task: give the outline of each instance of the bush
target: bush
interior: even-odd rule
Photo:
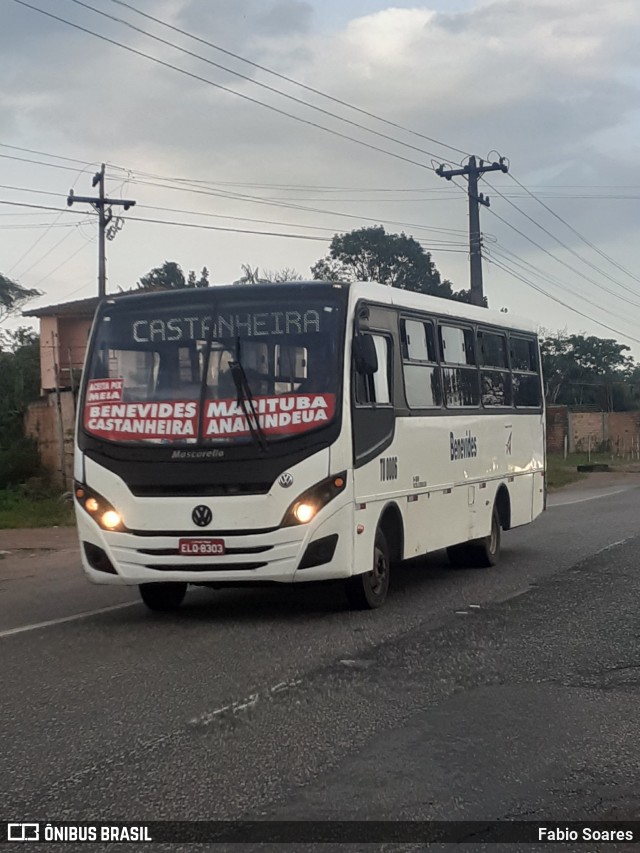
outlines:
[[[32,478],[41,478],[46,476],[35,441],[27,437],[23,437],[16,440],[6,449],[0,451],[0,489],[5,489],[11,486],[24,483]]]

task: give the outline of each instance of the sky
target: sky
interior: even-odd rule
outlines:
[[[480,188],[491,204],[481,209],[484,283],[490,306],[535,320],[542,328],[617,338],[640,360],[640,145],[640,4],[635,0],[445,0],[391,3],[379,0],[27,0],[1,0],[0,21],[0,273],[43,293],[29,308],[97,294],[97,224],[88,204],[66,205],[67,194],[94,195],[90,180],[104,162],[108,196],[136,200],[107,242],[108,292],[132,288],[148,270],[172,259],[186,270],[208,268],[214,285],[239,279],[244,263],[263,272],[292,268],[306,278],[336,233],[376,224],[417,238],[455,289],[469,288],[466,180],[445,181],[433,171],[441,162],[457,169],[471,153],[490,162],[503,155],[510,171],[487,173]]]

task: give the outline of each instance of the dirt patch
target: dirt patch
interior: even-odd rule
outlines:
[[[618,486],[640,485],[640,466],[637,466],[637,470],[598,472],[587,473],[582,479],[554,491],[571,492],[579,492],[602,488],[606,488]]]
[[[47,551],[56,551],[74,549],[78,547],[77,531],[75,527],[15,529],[0,530],[0,552],[12,552],[33,553]]]

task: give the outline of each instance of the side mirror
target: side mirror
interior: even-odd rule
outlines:
[[[362,334],[354,337],[353,342],[352,349],[355,367],[356,371],[362,375],[374,375],[378,370],[378,364],[377,353],[373,338],[370,334]]]

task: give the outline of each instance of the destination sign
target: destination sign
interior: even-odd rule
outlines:
[[[303,311],[242,312],[222,314],[214,316],[182,316],[134,319],[131,324],[131,336],[136,343],[176,342],[198,340],[206,340],[211,336],[216,339],[228,337],[235,338],[239,336],[245,338],[277,336],[295,334],[322,333],[321,313],[313,308]]]

